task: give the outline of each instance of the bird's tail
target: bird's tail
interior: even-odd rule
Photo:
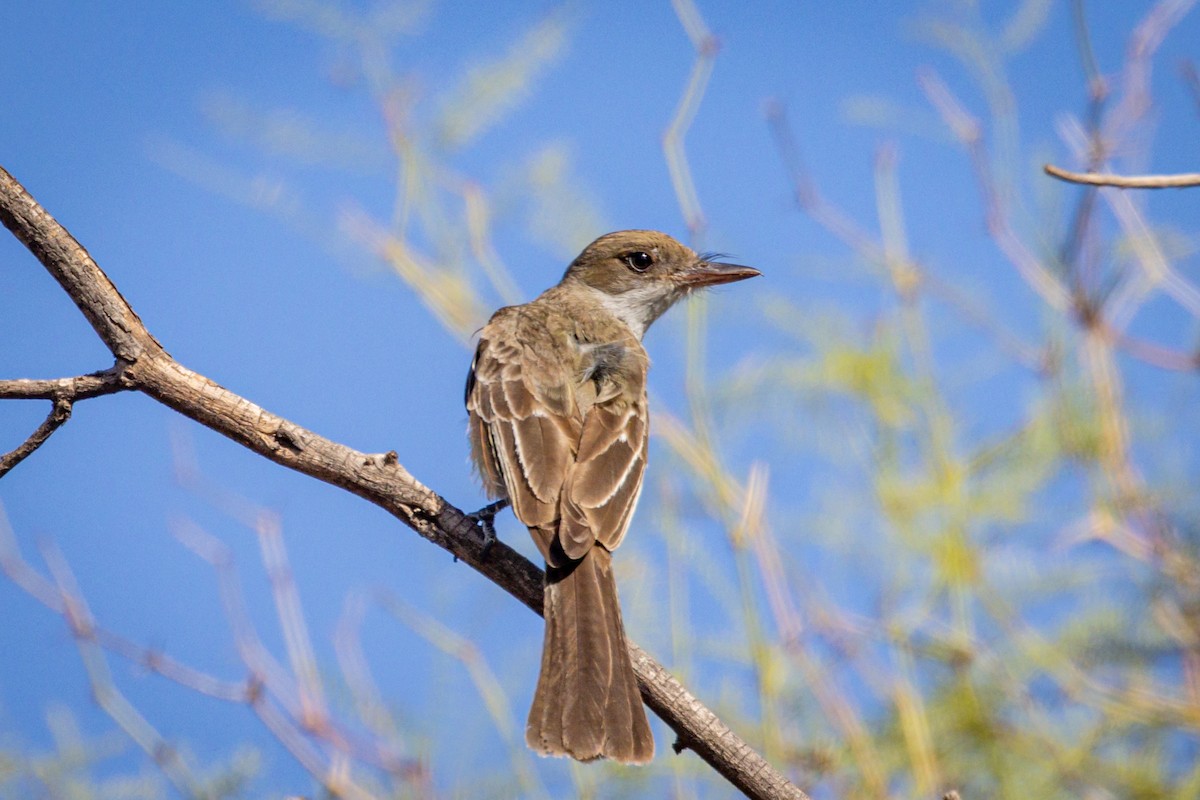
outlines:
[[[548,567],[544,601],[545,633],[540,674],[526,729],[527,744],[544,755],[565,755],[585,762],[603,757],[624,763],[645,763],[653,758],[654,744],[627,648],[609,551],[596,544],[583,559],[563,568]]]

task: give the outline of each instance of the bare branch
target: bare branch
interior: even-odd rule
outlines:
[[[1169,175],[1124,176],[1112,174],[1071,172],[1047,163],[1043,168],[1046,174],[1064,181],[1086,185],[1125,188],[1157,189],[1166,188],[1184,188],[1200,186],[1200,173],[1188,173]]]
[[[147,348],[161,351],[161,347],[148,332],[140,319],[84,248],[43,208],[24,189],[8,172],[0,168],[0,220],[41,262],[76,304],[100,337],[118,359],[135,362]]]
[[[71,401],[64,399],[59,399],[54,402],[52,410],[39,427],[19,446],[0,458],[0,477],[4,476],[14,467],[35,451],[60,427],[68,420],[71,414],[72,406]]]
[[[0,458],[0,477],[4,476],[14,467],[34,452],[59,428],[70,418],[74,401],[118,392],[129,388],[122,383],[120,364],[110,369],[77,377],[45,380],[30,380],[26,379],[0,380],[0,399],[45,399],[53,401],[53,407],[43,423],[18,447]]]
[[[55,400],[64,399],[74,401],[125,391],[131,389],[122,379],[123,367],[119,364],[109,369],[75,377],[39,380],[31,379],[20,379],[0,380],[0,399],[34,399]]]
[[[26,245],[59,282],[123,366],[121,382],[275,462],[351,492],[383,508],[424,537],[454,555],[540,614],[543,600],[543,572],[504,543],[496,543],[484,559],[482,534],[464,513],[415,479],[399,462],[395,453],[366,454],[328,439],[273,414],[176,362],[156,341],[121,294],[81,245],[6,172],[0,167],[0,220]],[[647,653],[630,643],[631,655],[644,700],[696,753],[741,791],[753,798],[807,798],[791,782],[737,736]]]

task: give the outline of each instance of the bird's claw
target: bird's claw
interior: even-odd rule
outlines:
[[[476,511],[466,514],[465,517],[474,521],[481,532],[483,541],[481,553],[481,558],[486,558],[491,549],[498,539],[494,526],[494,519],[497,513],[509,505],[508,499],[502,499],[481,508]]]

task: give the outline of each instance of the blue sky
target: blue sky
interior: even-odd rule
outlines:
[[[211,190],[222,169],[292,191],[318,221],[351,205],[386,220],[395,188],[379,113],[360,83],[338,84],[347,51],[248,2],[83,4],[46,0],[5,9],[5,47],[0,50],[0,162],[86,246],[168,350],[181,362],[301,425],[365,451],[395,449],[412,474],[463,508],[482,502],[468,470],[460,392],[469,354],[371,253]],[[873,156],[884,140],[897,143],[911,250],[946,275],[984,292],[1016,328],[1036,332],[1045,312],[987,237],[969,163],[933,114],[914,78],[919,67],[933,67],[977,115],[987,107],[964,69],[920,37],[914,20],[953,3],[699,2],[700,12],[723,46],[686,146],[709,227],[701,244],[762,268],[764,278],[718,292],[711,305],[710,370],[714,375],[785,338],[756,324],[768,299],[783,297],[814,315],[836,306],[867,329],[881,301],[877,293],[839,279],[850,258],[830,236],[796,211],[763,114],[768,99],[783,102],[816,182],[853,217],[874,226]],[[385,586],[479,644],[504,682],[520,720],[532,690],[541,623],[475,575],[357,498],[269,464],[138,395],[89,400],[43,449],[0,482],[0,498],[27,556],[35,559],[37,541],[52,537],[75,569],[95,613],[108,627],[233,679],[241,675],[210,570],[168,535],[172,519],[193,518],[231,545],[264,639],[279,646],[254,537],[172,480],[172,440],[188,441],[205,473],[280,514],[314,638],[327,643],[349,590]],[[564,50],[516,109],[472,146],[448,156],[455,169],[488,188],[504,185],[514,166],[551,143],[569,155],[572,179],[592,203],[602,229],[655,228],[687,236],[659,143],[692,66],[693,51],[668,2],[569,5]],[[5,581],[0,581],[0,729],[35,748],[48,746],[43,714],[53,704],[68,705],[96,732],[109,727],[88,701],[85,677],[62,622]],[[0,236],[0,377],[56,377],[105,368],[112,360],[74,307],[19,242]],[[499,740],[485,722],[460,720],[483,714],[461,669],[403,627],[372,615],[366,644],[392,702],[434,746],[460,741],[471,750],[463,773],[484,774]],[[390,54],[395,72],[410,74],[419,122],[437,112],[436,99],[474,63],[498,57],[556,7],[543,3],[449,4],[435,8]],[[1082,113],[1086,100],[1067,2],[1050,2],[1045,29],[1006,64],[1020,104],[1022,186],[1031,207],[1037,191],[1073,197],[1069,190],[1037,184],[1038,157],[1075,167],[1054,134],[1058,115]],[[228,758],[236,741],[264,747],[269,790],[308,791],[306,779],[244,710],[200,699],[114,663],[121,686],[166,735],[187,741],[205,761]],[[293,109],[318,125],[368,144],[361,163],[348,170],[288,160],[223,132],[206,110],[222,102],[250,109]],[[1174,67],[1181,58],[1196,58],[1200,16],[1193,13],[1168,37],[1156,64],[1153,157],[1124,165],[1147,171],[1195,171],[1198,116]],[[505,218],[494,241],[525,298],[558,280],[566,259]],[[1150,3],[1089,3],[1094,49],[1103,72],[1120,68],[1129,31]],[[680,310],[649,334],[656,394],[682,409],[683,316]],[[0,402],[0,450],[15,446],[45,415],[44,403]],[[1146,335],[1187,345],[1187,318],[1167,307],[1136,323]],[[1195,193],[1150,198],[1153,216],[1181,227],[1195,214]],[[973,424],[981,432],[1010,423],[1017,403],[980,395]],[[1176,379],[1134,364],[1131,395],[1142,400],[1180,387]],[[860,123],[851,112],[882,96],[898,107],[893,130]],[[997,30],[1019,4],[983,2],[978,24]],[[817,478],[799,471],[779,502],[803,506]],[[743,473],[756,455],[752,439],[731,447],[730,459]],[[177,154],[195,154],[201,175],[181,175]],[[567,779],[564,764],[540,764],[552,786]],[[501,534],[529,553],[525,535],[507,520]],[[942,355],[961,365],[975,357],[950,345]]]

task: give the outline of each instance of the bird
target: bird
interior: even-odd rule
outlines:
[[[545,560],[544,637],[540,671],[526,727],[527,746],[542,755],[565,756],[585,762],[603,758],[632,765],[653,759],[654,743],[627,647],[611,556],[626,535],[642,486],[646,466],[649,424],[647,394],[648,355],[641,341],[648,327],[674,303],[699,288],[738,281],[762,274],[758,270],[699,254],[663,232],[628,229],[598,237],[571,262],[559,283],[526,304],[500,308],[482,329],[466,383],[465,399],[472,459],[487,495],[508,502]]]

